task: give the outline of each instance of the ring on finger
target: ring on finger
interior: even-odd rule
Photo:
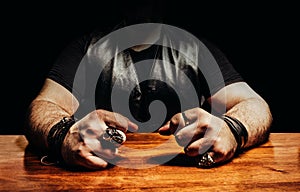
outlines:
[[[125,134],[121,134],[121,131],[116,128],[109,125],[108,126],[106,129],[104,135],[103,133],[103,138],[104,140],[116,145],[120,145],[124,143],[126,139],[126,138]]]
[[[199,167],[207,168],[212,167],[215,163],[215,162],[211,155],[210,156],[208,152],[203,153],[205,154],[200,155],[200,159],[198,163]]]
[[[182,117],[184,121],[184,125],[186,126],[190,124],[190,123],[185,113],[185,112],[180,113],[182,114]]]

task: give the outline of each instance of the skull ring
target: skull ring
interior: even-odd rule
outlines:
[[[108,126],[106,129],[104,135],[103,133],[103,138],[104,140],[116,145],[119,145],[123,144],[126,140],[126,135],[121,131],[116,128],[109,125]]]

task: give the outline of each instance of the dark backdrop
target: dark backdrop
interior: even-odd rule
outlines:
[[[166,20],[171,24],[184,28],[193,33],[202,35],[216,44],[220,47],[237,69],[254,89],[265,98],[270,105],[274,117],[273,132],[299,132],[299,128],[295,125],[298,102],[297,94],[298,80],[296,66],[299,62],[297,56],[300,47],[296,43],[296,26],[299,21],[296,16],[295,6],[284,1],[276,3],[272,2],[263,4],[258,1],[245,1],[234,3],[211,1],[207,3],[192,1],[177,1],[176,6],[172,5],[164,11],[167,15]],[[2,125],[0,129],[0,134],[21,134],[24,120],[24,114],[30,102],[38,93],[42,85],[47,72],[64,46],[73,39],[101,25],[108,26],[117,22],[120,16],[119,11],[123,8],[118,5],[116,0],[112,0],[105,4],[84,2],[73,4],[66,4],[41,1],[40,3],[20,3],[14,2],[5,7],[7,12],[2,14],[2,23],[1,31],[3,35],[2,48],[3,57],[2,64],[3,68],[1,77],[3,102]]]

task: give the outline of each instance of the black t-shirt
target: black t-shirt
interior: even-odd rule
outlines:
[[[210,110],[207,106],[207,99],[224,86],[239,81],[243,81],[242,77],[238,73],[220,50],[210,42],[202,38],[200,40],[201,45],[188,42],[180,42],[177,47],[172,44],[153,44],[148,48],[139,52],[134,51],[129,48],[119,51],[117,47],[108,48],[108,40],[100,41],[108,33],[101,33],[96,31],[79,38],[69,44],[63,51],[53,66],[48,75],[49,78],[57,82],[73,93],[81,105],[75,115],[80,118],[89,112],[94,109],[103,109],[120,113],[139,124],[140,132],[150,132],[154,131],[171,118],[176,113],[195,107],[200,107]],[[167,38],[167,42],[173,41]]]

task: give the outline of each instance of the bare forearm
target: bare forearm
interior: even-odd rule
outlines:
[[[62,117],[66,116],[70,116],[71,114],[61,108],[57,105],[49,101],[41,100],[34,100],[31,104],[28,110],[27,116],[27,120],[25,128],[25,134],[30,144],[39,149],[42,151],[46,149],[47,149],[47,137],[48,133],[52,126],[62,119]]]
[[[226,114],[228,115],[236,118],[242,122],[246,128],[248,132],[248,141],[245,146],[245,148],[260,144],[265,141],[266,141],[269,135],[269,131],[272,121],[272,116],[269,107],[265,101],[258,98],[251,98],[253,99],[248,99],[237,104],[230,109]]]

